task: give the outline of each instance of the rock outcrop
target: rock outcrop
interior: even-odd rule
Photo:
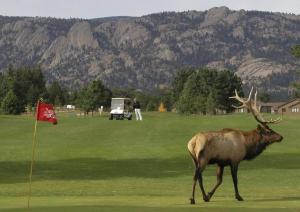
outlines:
[[[167,12],[137,17],[118,17],[94,19],[89,20],[15,17],[8,17],[0,16],[0,71],[5,71],[9,64],[20,65],[41,64],[48,82],[58,80],[67,87],[75,89],[95,79],[101,79],[108,87],[132,87],[148,91],[158,88],[169,86],[177,70],[187,66],[206,66],[218,69],[229,69],[236,72],[243,80],[245,85],[252,84],[267,90],[287,92],[288,84],[297,78],[293,71],[299,68],[300,61],[290,55],[290,48],[300,42],[300,17],[296,15],[242,10],[238,11],[232,11],[225,7],[221,7],[202,12],[196,11],[178,12]]]

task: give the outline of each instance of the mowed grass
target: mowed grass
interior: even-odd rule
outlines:
[[[54,126],[49,123],[39,122],[37,136],[38,144],[32,187],[31,210],[27,209],[28,176],[30,163],[34,120],[29,116],[0,116],[0,211],[108,211],[112,212],[117,211],[181,211],[278,211],[300,211],[300,117],[284,117],[284,121],[271,127],[285,137],[281,143],[275,143],[253,161],[241,163],[238,175],[240,193],[245,200],[241,202],[235,201],[232,181],[228,167],[225,170],[223,183],[216,192],[210,203],[202,202],[202,197],[197,186],[196,205],[189,205],[194,167],[186,148],[186,143],[198,131],[216,130],[226,127],[235,128],[243,130],[250,130],[256,128],[256,123],[250,115],[200,116],[182,116],[171,113],[145,113],[143,122],[131,121],[109,121],[107,117],[77,117],[66,115],[60,115],[58,125]],[[208,166],[204,173],[204,181],[207,192],[211,189],[216,181],[215,172],[215,166]]]

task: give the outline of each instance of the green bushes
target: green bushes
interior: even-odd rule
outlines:
[[[233,101],[228,98],[234,95],[234,90],[237,89],[240,93],[242,90],[242,85],[241,81],[233,72],[229,71],[222,71],[212,70],[205,68],[201,68],[199,69],[185,69],[178,72],[172,84],[173,88],[173,101],[175,102],[175,106],[180,113],[191,114],[199,113],[200,114],[214,114],[218,111],[222,111],[229,112],[233,109],[231,105],[232,105]]]
[[[38,99],[47,97],[47,91],[44,78],[40,67],[34,67],[14,68],[10,66],[7,73],[0,75],[0,101],[2,113],[9,114],[19,114],[25,111],[25,107],[30,105],[30,107],[34,106]]]

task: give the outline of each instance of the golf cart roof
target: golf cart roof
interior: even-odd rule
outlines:
[[[130,100],[130,98],[112,98],[112,100]]]
[[[124,109],[124,108],[128,107],[128,104],[129,106],[131,100],[129,99],[131,98],[112,98],[111,101],[111,109],[114,110],[122,110],[122,114]]]

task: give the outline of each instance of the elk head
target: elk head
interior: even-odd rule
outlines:
[[[273,119],[267,120],[265,120],[259,111],[257,107],[257,90],[254,97],[254,102],[252,102],[251,96],[252,98],[253,87],[252,87],[248,97],[246,100],[242,98],[238,95],[237,90],[235,90],[235,96],[229,98],[237,99],[236,100],[243,104],[240,106],[234,106],[232,107],[239,108],[245,108],[249,109],[256,121],[259,123],[256,130],[260,134],[261,138],[261,140],[267,144],[270,144],[276,142],[280,142],[283,138],[282,136],[271,129],[268,125],[269,124],[273,124],[278,123],[280,122],[282,118],[280,117],[274,120]]]

